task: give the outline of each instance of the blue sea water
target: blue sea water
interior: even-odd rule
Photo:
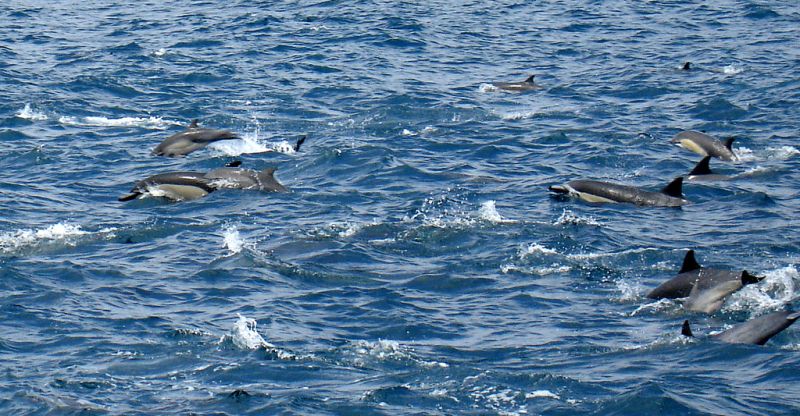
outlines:
[[[624,415],[663,414],[787,415],[800,413],[800,327],[791,327],[762,347],[721,344],[704,336],[766,312],[798,305],[800,121],[800,7],[794,2],[726,0],[705,4],[677,1],[456,2],[308,1],[11,2],[0,3],[0,305],[0,414],[382,414]],[[741,176],[735,181],[684,185],[691,204],[679,209],[592,204],[551,198],[546,187],[579,178],[610,180],[655,189],[690,170],[700,157],[668,143],[677,131],[699,129],[719,137],[735,136],[739,164],[712,160],[712,170]],[[160,172],[211,169],[235,159],[257,169],[273,166],[290,193],[221,190],[197,201],[171,203],[157,199],[117,202],[138,180]],[[708,316],[683,312],[680,302],[648,300],[644,294],[675,274],[686,250],[694,248],[702,265],[749,271],[767,278],[732,295],[720,312]],[[176,159],[151,157],[152,148],[196,117],[207,127],[229,129],[243,136]],[[492,88],[491,81],[522,81],[533,73],[542,90],[512,94]],[[690,319],[699,338],[689,340],[679,335],[682,320]],[[303,133],[309,138],[299,153],[290,146]],[[692,72],[678,70],[686,60],[695,64]]]

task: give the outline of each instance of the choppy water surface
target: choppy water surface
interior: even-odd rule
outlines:
[[[0,413],[9,414],[536,414],[797,414],[800,410],[800,327],[789,328],[763,347],[720,344],[702,336],[796,302],[800,289],[798,234],[800,59],[800,9],[792,2],[723,1],[701,6],[675,2],[414,2],[90,2],[5,2],[0,7],[0,269],[0,363]],[[597,178],[656,188],[689,171],[700,158],[668,142],[683,129],[703,130],[720,137],[734,135],[741,163],[712,162],[712,170],[744,176],[730,183],[687,184],[683,192],[693,204],[677,209],[598,205],[550,198],[546,186],[580,178]],[[117,202],[137,180],[164,171],[213,169],[236,158],[250,168],[278,167],[277,178],[293,191],[284,195],[224,189],[194,202],[170,203],[153,199]],[[767,279],[733,295],[713,316],[685,314],[677,301],[650,302],[643,295],[676,272],[688,248],[695,248],[701,264],[761,274]],[[207,127],[230,129],[245,137],[175,159],[150,157],[153,147],[196,117]],[[543,89],[521,95],[495,90],[492,81],[520,81],[534,72]],[[678,329],[688,317],[700,338],[684,340]],[[310,137],[301,152],[292,152],[290,144],[304,133]],[[684,61],[694,62],[695,71],[679,71]]]

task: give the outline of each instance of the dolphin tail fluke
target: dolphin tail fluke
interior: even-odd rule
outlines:
[[[683,199],[682,189],[683,177],[678,177],[676,178],[665,187],[661,191],[661,193],[665,194],[671,197],[679,198]]]
[[[711,174],[712,172],[709,165],[711,156],[706,156],[697,164],[689,174],[690,175],[704,175]]]
[[[278,169],[273,167],[274,168],[268,168],[263,170],[258,173],[258,178],[260,185],[260,189],[265,191],[280,192],[287,192],[288,190],[274,178],[274,172]]]
[[[242,162],[241,160],[236,160],[229,162],[224,165],[226,167],[237,167],[241,166]]]
[[[523,82],[527,83],[534,84],[534,81],[535,75],[531,75]]]
[[[129,194],[122,196],[118,198],[118,201],[123,202],[131,201],[132,200],[137,198],[142,194],[138,192],[133,192]]]
[[[305,141],[307,138],[306,134],[305,136],[304,134],[296,143],[294,149],[295,152],[299,152],[301,146]]]
[[[685,256],[679,273],[682,273],[699,269],[702,267],[698,263],[695,258],[695,254],[694,250],[689,250]]]
[[[735,137],[729,137],[725,142],[725,146],[728,150],[732,151],[732,145],[735,140]]]
[[[198,128],[199,124],[198,125],[199,121],[198,119],[193,119],[190,124],[189,123],[188,129],[191,129]]]
[[[765,276],[756,276],[751,274],[745,270],[742,273],[741,278],[741,282],[743,286],[750,284],[754,284],[759,282],[765,278]]]
[[[688,320],[685,320],[682,326],[681,334],[684,336],[688,337],[692,337],[694,336],[692,331]]]
[[[556,185],[554,186],[550,186],[548,189],[552,192],[556,193],[557,194],[569,194],[569,190],[565,187],[560,185]]]

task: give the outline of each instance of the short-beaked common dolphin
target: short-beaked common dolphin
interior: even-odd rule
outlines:
[[[587,202],[598,203],[626,202],[644,206],[678,207],[688,203],[683,197],[682,188],[683,177],[678,177],[658,192],[648,191],[632,186],[592,180],[581,180],[571,181],[564,185],[550,186],[549,190],[555,193],[575,196]]]
[[[495,82],[491,85],[499,89],[507,91],[519,92],[540,89],[543,87],[534,82],[535,75],[531,75],[525,80],[521,82]]]
[[[149,195],[154,196],[161,196],[176,201],[191,200],[201,198],[217,189],[210,179],[206,178],[204,173],[196,172],[170,172],[151,176],[143,180],[137,182],[128,195],[118,198],[119,201],[128,201]]]
[[[167,138],[158,145],[152,152],[152,155],[173,157],[184,156],[196,150],[198,150],[215,141],[241,139],[234,133],[227,130],[221,130],[202,128],[198,127],[198,120],[194,119],[185,131],[173,135]]]
[[[775,312],[748,320],[712,337],[726,343],[747,344],[763,345],[771,338],[793,324],[800,316],[800,312],[784,310]],[[688,320],[685,320],[682,327],[682,335],[690,337],[694,337]]]
[[[732,150],[732,144],[736,138],[730,137],[724,143],[718,139],[704,133],[690,130],[691,131],[683,131],[677,134],[671,141],[679,146],[703,156],[710,156],[729,161],[736,161],[739,159]]]
[[[696,260],[694,250],[689,250],[684,258],[682,266],[678,274],[671,279],[663,283],[647,294],[647,298],[656,299],[670,298],[668,299],[688,298],[684,304],[685,308],[689,310],[708,313],[716,312],[721,306],[727,296],[744,286],[762,281],[764,277],[752,275],[745,270],[741,271],[733,271],[701,267]]]

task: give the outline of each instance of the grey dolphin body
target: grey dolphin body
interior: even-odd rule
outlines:
[[[733,176],[717,174],[713,173],[710,168],[710,162],[711,156],[705,156],[692,170],[687,177],[688,180],[693,181],[725,181],[734,180]]]
[[[214,186],[221,188],[254,189],[270,192],[285,192],[288,190],[274,178],[274,172],[278,169],[274,168],[268,168],[261,171],[257,171],[250,169],[244,169],[236,167],[225,167],[212,170],[204,175],[204,178],[211,180]]]
[[[732,151],[732,144],[735,139],[731,137],[727,139],[724,143],[718,139],[704,133],[693,131],[684,131],[677,134],[671,141],[679,146],[703,156],[710,156],[729,161],[734,161],[739,159]]]
[[[569,182],[564,185],[549,187],[550,191],[559,194],[566,194],[576,196],[588,202],[623,202],[632,203],[637,205],[650,206],[678,207],[688,203],[682,196],[682,177],[678,177],[659,192],[646,191],[636,187],[593,180],[578,180]]]
[[[525,81],[519,82],[497,82],[491,84],[498,89],[509,91],[520,92],[541,89],[542,87],[534,82],[535,75],[530,75]]]
[[[180,156],[184,156],[194,151],[202,148],[213,142],[225,140],[241,139],[237,135],[227,130],[219,130],[203,128],[198,128],[198,120],[193,120],[189,127],[184,131],[173,135],[167,138],[158,145],[152,152],[152,155],[173,157]]]
[[[678,275],[660,285],[650,292],[647,297],[653,299],[670,298],[668,299],[688,298],[683,305],[687,310],[709,313],[717,312],[722,305],[726,297],[746,285],[756,283],[764,279],[763,277],[753,276],[745,270],[740,272],[719,269],[705,268],[699,265],[695,259],[694,250],[688,250]]]
[[[712,337],[724,342],[729,343],[764,345],[770,338],[792,325],[800,316],[800,312],[788,311],[778,311],[749,320]],[[692,337],[693,335],[688,320],[683,322],[682,335]]]
[[[174,172],[155,175],[149,177],[136,183],[132,189],[130,194],[120,197],[119,201],[128,201],[148,195],[162,196],[175,201],[190,200],[197,199],[205,196],[216,189],[208,178],[203,173],[195,172]]]

